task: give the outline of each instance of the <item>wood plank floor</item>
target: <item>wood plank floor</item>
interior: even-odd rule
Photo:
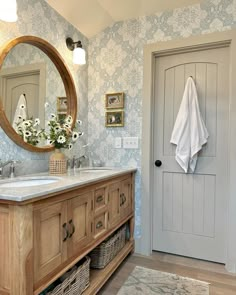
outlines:
[[[231,274],[226,271],[224,265],[200,260],[194,259],[158,252],[153,252],[152,256],[148,257],[140,256],[134,254],[129,256],[112,276],[105,286],[100,290],[99,295],[116,295],[118,291],[130,274],[136,265],[166,272],[174,273],[183,276],[208,282],[210,283],[210,295],[236,295],[236,275]],[[134,293],[129,295],[135,295]]]

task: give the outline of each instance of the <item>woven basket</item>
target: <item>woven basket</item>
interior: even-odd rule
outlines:
[[[90,264],[91,268],[96,268],[100,269],[105,267],[117,254],[124,246],[125,245],[126,227],[127,226],[123,226],[111,237],[110,237],[99,245],[93,250],[89,253],[90,259],[91,257],[91,262]]]
[[[52,291],[45,294],[49,295],[80,295],[89,285],[89,273],[90,257],[86,256],[83,263],[75,270],[60,284],[56,286]]]

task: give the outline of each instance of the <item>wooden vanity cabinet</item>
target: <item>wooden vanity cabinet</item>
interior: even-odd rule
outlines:
[[[133,232],[134,226],[134,191],[134,173],[129,172],[121,175],[67,190],[24,202],[10,202],[6,204],[0,203],[0,236],[5,238],[0,240],[0,295],[37,295],[51,284],[116,230],[126,222],[129,226],[130,237],[125,246],[112,262],[103,270],[91,270],[91,277],[90,286],[84,293],[94,295],[102,286],[128,254],[132,252],[134,248]]]

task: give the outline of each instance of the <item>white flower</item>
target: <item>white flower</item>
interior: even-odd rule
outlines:
[[[66,142],[66,138],[62,135],[60,135],[57,140],[58,143],[62,143]]]
[[[73,117],[69,115],[68,117],[67,115],[67,118],[65,120],[66,123],[71,124],[73,120],[72,118]]]
[[[22,123],[22,127],[28,127],[32,124],[31,123],[28,119],[28,121],[23,121]]]
[[[78,139],[79,135],[78,132],[73,132],[72,135],[72,141],[74,141],[74,142]]]
[[[32,135],[33,134],[29,131],[25,131],[24,134],[25,137],[28,137]]]
[[[68,148],[70,151],[73,147],[73,144],[71,142],[68,146]]]
[[[58,126],[54,126],[56,127],[54,128],[56,132],[59,132],[61,129],[60,125],[56,125]]]
[[[78,136],[80,137],[83,136],[84,132],[78,132]]]
[[[47,102],[45,102],[45,105],[44,105],[46,109],[49,105],[49,103]]]
[[[48,139],[47,142],[48,145],[51,145],[55,142],[52,140]]]
[[[50,115],[51,120],[55,120],[56,119],[56,115],[52,113]]]
[[[80,127],[82,125],[82,121],[81,120],[77,120],[77,123]]]
[[[41,119],[37,118],[35,120],[34,126],[33,124],[34,127],[39,125],[40,124],[40,120]]]
[[[68,124],[66,123],[62,126],[65,128],[69,129],[71,126]]]

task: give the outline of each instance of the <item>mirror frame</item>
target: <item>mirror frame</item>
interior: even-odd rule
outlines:
[[[33,45],[41,50],[49,57],[56,67],[59,73],[64,84],[67,100],[67,114],[72,116],[73,120],[72,126],[74,126],[76,120],[77,112],[77,99],[75,86],[71,75],[63,59],[59,53],[51,44],[44,40],[38,37],[34,36],[22,36],[11,40],[1,47],[0,52],[0,70],[1,70],[4,60],[11,49],[17,45],[22,43],[27,44]],[[50,145],[42,147],[37,147],[25,142],[19,134],[17,134],[11,125],[5,113],[3,103],[0,96],[0,125],[8,137],[12,140],[19,146],[29,151],[34,152],[49,152],[55,149]]]

